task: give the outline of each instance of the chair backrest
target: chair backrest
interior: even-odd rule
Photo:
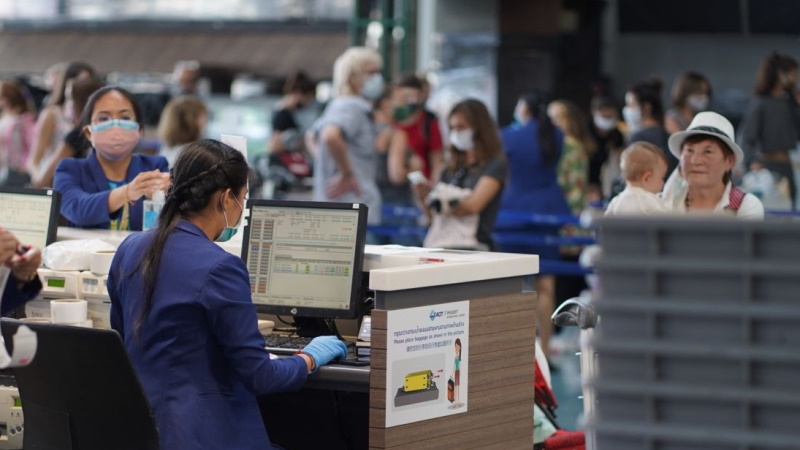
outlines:
[[[25,428],[24,449],[72,450],[131,449],[158,450],[159,442],[155,421],[145,394],[135,373],[121,338],[115,331],[36,323],[24,323],[37,333],[38,349],[30,366],[14,369],[22,404]],[[0,325],[7,346],[12,346],[11,338],[22,322],[3,318]]]

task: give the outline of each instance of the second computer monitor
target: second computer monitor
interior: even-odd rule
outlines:
[[[47,189],[0,188],[0,227],[11,231],[21,244],[34,246],[43,249],[48,245],[56,240],[60,207],[60,196],[58,192]]]
[[[249,272],[253,302],[260,313],[308,318],[356,318],[361,300],[361,280],[367,219],[367,208],[364,204],[283,201],[275,200],[250,200],[248,204],[249,215],[243,238],[242,257]]]

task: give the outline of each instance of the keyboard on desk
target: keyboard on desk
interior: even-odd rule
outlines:
[[[286,335],[272,334],[264,336],[266,350],[275,354],[293,354],[307,345],[313,339],[310,337],[290,336]]]

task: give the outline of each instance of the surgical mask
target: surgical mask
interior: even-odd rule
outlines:
[[[593,117],[595,126],[598,130],[605,131],[610,131],[616,128],[616,119],[613,117],[606,117],[599,115],[594,115]]]
[[[698,112],[704,111],[708,108],[709,101],[708,97],[704,95],[692,95],[687,98],[687,104],[693,111]]]
[[[139,124],[135,121],[120,119],[114,119],[88,126],[91,131],[91,141],[92,147],[110,161],[118,161],[123,159],[131,153],[138,142],[140,137]]]
[[[473,136],[474,134],[472,129],[466,129],[458,131],[454,130],[449,133],[449,142],[458,150],[464,152],[471,150],[474,146]]]
[[[417,103],[411,103],[396,108],[393,113],[394,119],[401,122],[406,120],[413,116],[416,112],[420,109],[421,105]]]
[[[628,126],[630,133],[635,133],[641,129],[642,116],[640,108],[635,108],[627,106],[623,108],[623,115],[624,119]]]
[[[382,75],[377,73],[367,78],[362,89],[361,94],[366,98],[372,100],[379,98],[382,94],[384,90],[384,83]]]
[[[227,217],[224,207],[223,208],[223,215],[225,220],[226,226],[223,230],[219,237],[216,238],[215,241],[220,242],[227,242],[237,233],[239,224],[243,213],[243,207],[235,197],[233,197],[235,201],[240,208],[241,212],[239,218],[233,227],[230,226]]]

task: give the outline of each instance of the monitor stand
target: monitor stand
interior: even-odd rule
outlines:
[[[294,321],[297,335],[303,337],[310,337],[312,338],[325,335],[333,335],[338,337],[339,335],[334,319],[329,319],[295,316]]]

